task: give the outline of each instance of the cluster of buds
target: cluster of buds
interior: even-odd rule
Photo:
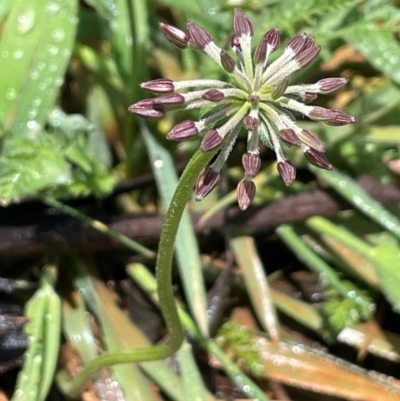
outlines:
[[[295,71],[305,67],[317,57],[320,51],[320,46],[315,45],[314,38],[302,33],[290,40],[279,58],[268,64],[269,55],[276,50],[280,43],[279,29],[274,28],[265,33],[252,53],[253,26],[239,7],[234,12],[231,46],[237,60],[216,45],[211,34],[190,20],[187,24],[187,33],[166,23],[159,23],[160,28],[168,40],[181,49],[191,47],[204,53],[221,66],[230,76],[229,82],[212,79],[201,79],[178,81],[167,79],[158,79],[143,83],[141,87],[160,94],[157,98],[145,99],[129,107],[129,111],[148,118],[162,117],[169,110],[185,110],[203,108],[209,110],[200,121],[184,120],[173,127],[166,136],[171,140],[187,140],[202,134],[200,150],[205,152],[220,148],[216,159],[200,173],[195,188],[196,200],[200,200],[210,193],[219,181],[221,168],[227,159],[242,128],[247,131],[247,151],[243,154],[242,162],[245,173],[237,188],[238,202],[241,209],[246,209],[254,198],[256,189],[252,180],[262,166],[259,151],[260,140],[276,153],[278,171],[286,185],[291,185],[296,176],[296,169],[284,155],[282,143],[300,147],[309,162],[323,169],[333,168],[325,154],[324,146],[316,136],[297,125],[292,112],[300,113],[312,120],[323,121],[330,125],[345,125],[355,122],[355,118],[341,111],[309,105],[319,94],[331,93],[347,83],[346,78],[326,78],[312,84],[289,85],[290,76]]]

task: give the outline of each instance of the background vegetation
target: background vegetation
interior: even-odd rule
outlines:
[[[190,203],[176,245],[175,291],[188,339],[171,360],[117,366],[101,371],[80,395],[85,400],[204,400],[249,398],[261,400],[396,400],[400,395],[399,369],[400,351],[400,251],[400,184],[400,46],[398,38],[400,9],[396,1],[384,0],[235,0],[29,0],[0,0],[0,262],[0,400],[66,400],[62,389],[79,367],[103,352],[137,348],[162,340],[166,334],[157,306],[154,267],[161,222],[184,166],[199,144],[199,139],[179,144],[166,142],[165,135],[172,125],[191,114],[171,114],[150,124],[128,113],[128,106],[149,95],[140,89],[138,83],[156,78],[187,79],[205,76],[218,78],[222,72],[205,57],[190,50],[178,51],[162,36],[157,23],[163,21],[184,29],[188,18],[208,30],[220,45],[228,50],[234,6],[241,6],[254,25],[256,42],[270,27],[279,26],[283,43],[302,30],[314,36],[323,49],[318,60],[295,76],[299,82],[313,82],[324,77],[343,76],[351,80],[345,89],[314,103],[344,110],[358,118],[356,125],[335,128],[303,119],[302,125],[322,138],[335,171],[328,172],[311,168],[297,149],[290,149],[290,157],[298,169],[298,180],[288,189],[281,182],[271,150],[262,148],[263,167],[256,179],[257,193],[254,205],[245,212],[237,211],[234,188],[242,176],[240,161],[246,139],[238,140],[218,189],[201,203]]]

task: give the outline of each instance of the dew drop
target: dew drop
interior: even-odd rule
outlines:
[[[19,179],[20,175],[18,172],[17,174],[15,174],[11,177],[11,181],[15,183],[18,179]],[[16,239],[16,235],[14,233],[13,238]]]
[[[8,58],[9,54],[9,52],[7,51],[2,51],[1,54],[2,58]]]
[[[154,167],[158,170],[162,168],[164,164],[163,160],[156,160],[154,163]]]
[[[9,88],[6,93],[6,99],[9,100],[13,100],[17,97],[17,93],[15,89],[13,88]]]
[[[47,50],[50,55],[52,56],[56,56],[58,54],[59,50],[60,49],[56,46],[51,44],[47,46]]]
[[[53,2],[48,2],[45,7],[45,11],[49,13],[54,15],[58,13],[60,9],[60,4]]]
[[[21,35],[25,35],[29,33],[33,28],[35,24],[36,20],[35,10],[32,8],[27,8],[23,13],[18,16],[17,20],[16,29],[17,33]]]
[[[67,18],[69,22],[75,25],[78,23],[78,18],[75,13],[70,13]]]
[[[44,70],[46,67],[46,62],[42,60],[43,61],[39,61],[37,65],[37,68],[40,70]]]
[[[68,49],[64,49],[61,54],[62,54],[62,56],[66,58],[70,57],[71,53],[72,52]]]
[[[19,49],[16,50],[15,49],[12,55],[12,57],[16,60],[18,60],[22,58],[24,54],[23,50]]]
[[[63,78],[59,77],[55,79],[54,84],[56,87],[60,87],[63,83]]]
[[[31,70],[30,77],[33,81],[34,80],[38,79],[39,75],[39,71],[35,70],[33,70],[32,72]]]
[[[63,41],[65,38],[66,34],[64,30],[63,29],[59,29],[51,32],[51,36],[54,40],[54,41],[58,42],[58,43]]]
[[[34,118],[37,116],[38,112],[36,108],[29,108],[27,114],[29,119],[33,119]]]

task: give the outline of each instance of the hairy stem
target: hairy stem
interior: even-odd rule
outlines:
[[[137,362],[164,359],[177,351],[183,341],[184,335],[174,300],[171,278],[173,253],[175,240],[181,217],[191,193],[197,177],[201,171],[208,163],[217,150],[213,151],[205,153],[199,151],[193,156],[182,175],[166,215],[160,239],[158,252],[156,273],[157,287],[161,310],[169,333],[169,338],[167,342],[161,345],[104,354],[86,364],[72,381],[67,378],[65,372],[58,375],[57,380],[59,387],[67,396],[72,398],[78,396],[90,378],[101,369],[116,364]],[[48,204],[48,199],[43,200]],[[57,207],[52,200],[53,206]]]

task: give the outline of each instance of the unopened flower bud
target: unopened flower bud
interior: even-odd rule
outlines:
[[[332,77],[334,78],[325,78],[318,81],[317,84],[319,87],[319,92],[322,94],[327,94],[332,92],[347,84],[348,80],[345,78],[338,78]]]
[[[225,51],[223,50],[221,50],[220,57],[222,67],[229,73],[231,73],[234,71],[236,64],[235,60]]]
[[[234,50],[239,47],[240,49],[240,43],[238,38],[234,33],[231,38],[231,39],[230,43],[233,50]]]
[[[245,171],[248,177],[252,178],[259,172],[261,165],[261,159],[259,155],[260,154],[247,152],[243,154],[242,159],[242,164]]]
[[[133,113],[140,116],[147,118],[157,118],[162,117],[165,113],[163,105],[156,105],[154,101],[156,99],[144,99],[140,101],[130,106],[129,106],[128,110]]]
[[[157,105],[172,106],[176,106],[181,105],[185,103],[185,99],[184,96],[178,93],[170,93],[168,94],[162,95],[157,98],[154,99],[154,104]]]
[[[290,161],[286,160],[285,161],[281,161],[277,163],[277,167],[278,171],[284,182],[285,186],[290,186],[294,181],[296,177],[296,170],[292,163]]]
[[[312,148],[307,148],[304,152],[304,154],[306,158],[309,162],[317,167],[328,170],[332,170],[332,165],[327,158],[324,152],[320,152]]]
[[[188,47],[189,38],[186,34],[186,33],[179,29],[171,25],[160,22],[159,26],[161,30],[167,39],[173,44],[179,48],[183,49]]]
[[[291,50],[294,54],[297,54],[302,51],[302,50],[307,39],[307,35],[305,33],[301,33],[303,34],[300,34],[291,39],[286,46],[286,48],[290,48]]]
[[[212,191],[218,183],[220,176],[219,172],[216,171],[210,167],[205,167],[199,175],[196,182],[195,187],[195,197],[196,201],[200,201]]]
[[[205,92],[202,96],[203,99],[208,100],[214,102],[219,102],[225,98],[225,97],[224,93],[216,89],[209,89],[209,90]]]
[[[233,24],[234,32],[237,37],[246,36],[253,36],[253,27],[251,23],[245,15],[240,8],[236,7],[234,11]]]
[[[315,43],[315,37],[307,37],[307,38],[304,45],[303,50],[313,47]]]
[[[174,88],[173,81],[169,79],[161,78],[160,79],[156,79],[151,81],[141,83],[139,87],[158,93],[170,93],[174,91]]]
[[[303,130],[298,133],[298,136],[301,142],[316,150],[320,152],[324,152],[326,150],[325,149],[322,143],[317,137],[307,130]]]
[[[283,129],[279,131],[279,134],[282,140],[287,143],[287,144],[296,146],[300,146],[301,142],[300,140],[293,129]]]
[[[213,41],[213,38],[211,34],[196,24],[192,21],[188,20],[187,27],[189,32],[190,40],[193,44],[196,47],[201,50],[205,50],[204,49],[209,43]]]
[[[256,190],[255,184],[251,181],[246,179],[242,179],[239,183],[237,187],[237,196],[239,207],[242,210],[246,210],[253,200],[255,196]]]
[[[186,140],[191,139],[198,134],[198,130],[194,121],[190,120],[185,120],[175,125],[168,133],[166,137],[170,140]]]
[[[355,122],[356,122],[356,118],[346,113],[339,110],[332,110],[335,114],[334,118],[325,120],[324,122],[329,125],[335,126],[339,126],[351,124]]]
[[[272,99],[276,100],[280,98],[285,92],[289,84],[289,78],[286,78],[281,81],[281,82],[275,89],[271,95]]]
[[[318,46],[314,46],[307,49],[296,55],[296,60],[300,67],[303,68],[305,67],[313,61],[318,55],[322,47]]]
[[[210,129],[205,135],[200,145],[200,150],[204,152],[206,152],[214,149],[218,147],[219,147],[222,142],[223,138],[219,134],[218,130],[214,129]]]

